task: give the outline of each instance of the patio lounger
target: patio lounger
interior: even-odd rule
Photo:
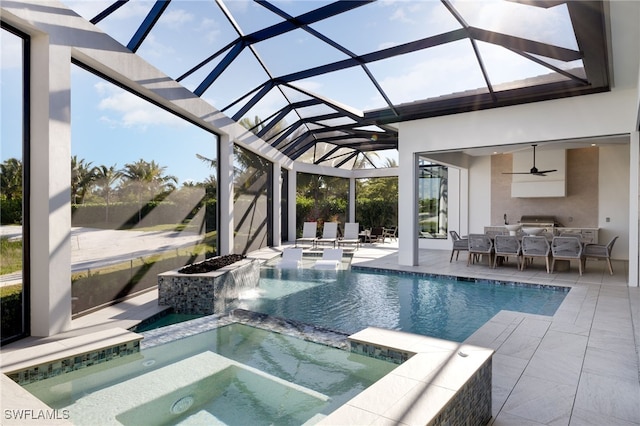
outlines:
[[[338,238],[337,234],[338,230],[338,222],[325,222],[323,228],[323,234],[321,238],[317,238],[315,242],[316,247],[318,243],[332,243],[334,249]]]
[[[315,263],[314,268],[319,269],[338,269],[342,261],[343,249],[339,248],[334,248],[332,249],[328,248],[323,250],[323,254],[322,258]]]
[[[359,227],[359,223],[355,222],[356,223],[345,223],[345,230],[344,237],[338,241],[338,246],[346,244],[355,244],[357,250],[360,242]]]
[[[282,258],[275,267],[279,268],[298,268],[302,267],[302,248],[285,248],[282,253]]]
[[[296,248],[298,243],[311,243],[312,247],[314,245],[317,238],[317,222],[304,222],[303,227],[303,232],[302,237],[296,239],[295,244]]]

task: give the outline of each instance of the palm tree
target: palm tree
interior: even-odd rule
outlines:
[[[138,204],[138,222],[141,222],[141,201],[143,192],[147,191],[150,201],[175,189],[178,180],[175,176],[169,175],[165,175],[166,166],[161,166],[153,160],[150,162],[141,159],[133,163],[127,163],[122,171],[122,175],[134,189],[136,192]]]
[[[96,168],[95,177],[95,183],[99,188],[101,196],[105,199],[106,205],[106,217],[105,219],[108,224],[109,221],[109,209],[111,196],[114,191],[114,185],[123,175],[122,171],[117,169],[115,165],[109,167],[102,165]]]
[[[86,163],[84,159],[78,160],[77,156],[74,155],[71,159],[71,196],[73,204],[83,204],[85,196],[95,181],[95,172],[96,168],[91,168],[91,162]]]
[[[7,200],[20,199],[22,198],[22,181],[23,165],[21,160],[14,158],[9,158],[0,165],[0,192]]]

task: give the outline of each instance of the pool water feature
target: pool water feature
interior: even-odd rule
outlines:
[[[281,269],[262,267],[259,289],[241,297],[234,307],[294,320],[351,334],[370,326],[399,330],[459,342],[463,341],[501,310],[508,310],[541,315],[553,315],[564,299],[570,288],[475,280],[464,280],[447,277],[434,277],[416,274],[387,273],[358,270],[319,271],[312,269]]]
[[[141,348],[140,354],[100,364],[23,386],[54,409],[67,410],[73,425],[138,424],[269,424],[290,425],[311,424],[327,415],[395,368],[395,364],[238,323],[234,323],[166,343]],[[189,322],[172,326],[177,329],[190,327]]]

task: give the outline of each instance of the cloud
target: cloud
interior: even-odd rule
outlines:
[[[197,30],[204,35],[204,39],[210,44],[214,43],[220,36],[221,32],[220,28],[216,20],[208,18],[203,18],[200,22],[199,26],[198,26]]]
[[[178,9],[176,10],[170,10],[163,14],[162,18],[158,22],[172,29],[180,29],[186,24],[194,20],[194,16],[182,9]]]
[[[156,126],[163,125],[175,127],[188,125],[184,120],[126,91],[103,82],[99,82],[94,86],[98,94],[101,99],[98,104],[98,108],[106,113],[99,119],[112,127],[135,128],[144,131],[150,125]]]

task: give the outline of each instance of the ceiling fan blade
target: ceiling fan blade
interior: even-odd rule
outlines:
[[[533,166],[530,170],[529,172],[504,172],[501,174],[529,174],[539,176],[546,176],[546,173],[556,172],[558,170],[554,169],[544,170],[541,171],[537,169],[535,161],[536,148],[537,144],[532,144],[533,152]]]

